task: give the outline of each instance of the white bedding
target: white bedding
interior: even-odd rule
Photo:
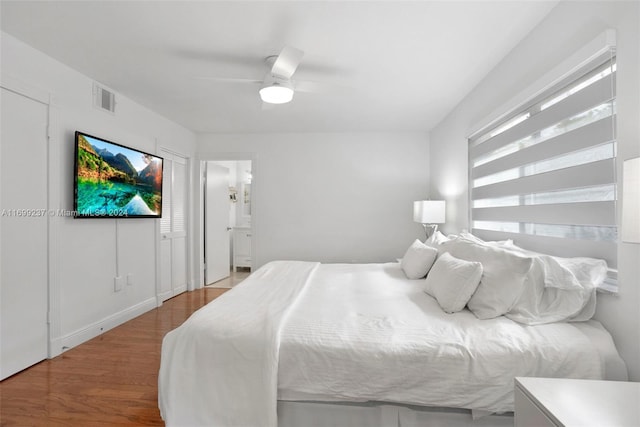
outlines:
[[[445,314],[435,300],[423,292],[424,280],[407,280],[398,263],[347,265],[280,261],[264,265],[241,284],[198,311],[180,327],[168,334],[163,341],[161,367],[159,375],[159,406],[166,425],[277,426],[276,400],[318,400],[381,401],[500,412],[513,410],[513,377],[520,376],[599,378],[603,376],[603,363],[596,347],[582,330],[594,327],[583,321],[580,330],[570,323],[524,326],[503,317],[480,321],[468,310],[453,314]]]
[[[518,376],[601,378],[603,373],[599,352],[588,337],[571,323],[558,323],[527,327],[503,317],[480,321],[468,310],[453,314],[445,314],[433,298],[423,292],[424,280],[408,280],[397,263],[352,265],[342,264],[321,265],[282,332],[278,379],[280,399],[349,400],[399,402],[431,406],[464,408],[500,412],[513,411],[513,377]]]
[[[238,286],[197,311],[182,325],[167,334],[163,340],[161,362],[158,383],[160,412],[167,426],[277,426],[277,372],[280,329],[288,314],[316,269],[317,263],[287,261],[267,264]]]

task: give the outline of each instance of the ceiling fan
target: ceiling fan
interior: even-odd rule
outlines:
[[[271,65],[270,69],[265,76],[262,87],[259,91],[260,96],[263,102],[274,104],[283,104],[291,101],[294,93],[294,86],[291,79],[302,59],[304,52],[298,49],[286,45],[277,56],[271,56],[266,58],[267,65]]]
[[[285,46],[278,55],[269,56],[265,58],[265,63],[267,67],[267,72],[262,80],[235,78],[209,77],[200,77],[209,80],[213,80],[223,82],[260,84],[259,94],[262,101],[267,104],[283,104],[291,101],[296,90],[309,92],[317,91],[317,84],[313,82],[300,82],[292,80],[293,75],[298,67],[304,55],[303,51],[290,46]]]

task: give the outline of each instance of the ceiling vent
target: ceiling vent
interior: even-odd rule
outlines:
[[[93,88],[93,92],[94,106],[99,109],[107,111],[111,113],[115,113],[115,94],[103,87],[96,83],[94,83]]]

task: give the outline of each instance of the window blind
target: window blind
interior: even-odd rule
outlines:
[[[545,91],[501,122],[474,135],[469,141],[470,195],[472,232],[480,237],[491,240],[510,238],[529,249],[561,256],[586,256],[604,259],[612,269],[617,265],[616,182],[616,139],[615,135],[616,105],[615,87],[616,71],[615,54],[610,50],[555,86]]]

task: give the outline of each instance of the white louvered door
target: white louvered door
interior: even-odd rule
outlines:
[[[163,200],[162,217],[160,221],[160,281],[159,298],[163,301],[181,293],[187,290],[187,205],[188,177],[187,159],[174,153],[161,150],[160,155],[164,158],[163,179]]]

